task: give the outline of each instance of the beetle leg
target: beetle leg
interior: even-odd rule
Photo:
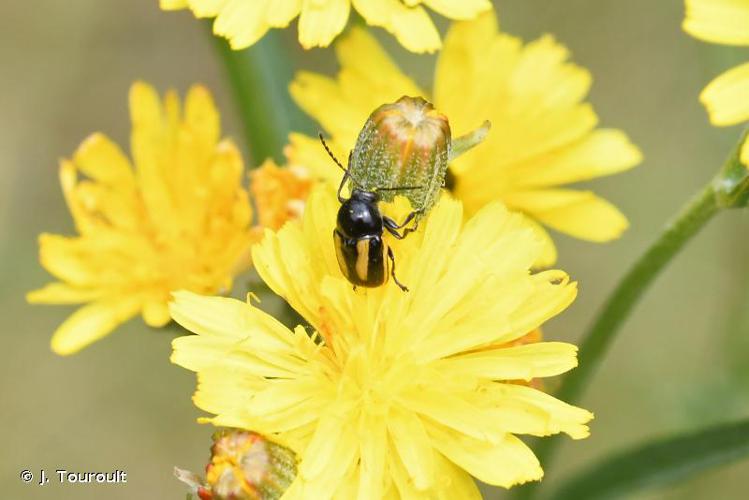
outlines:
[[[395,261],[393,252],[392,248],[388,247],[388,256],[391,262],[391,275],[396,285],[400,287],[402,291],[407,292],[410,290],[398,280],[395,274]]]
[[[398,233],[397,230],[403,228],[413,220],[416,215],[420,213],[420,211],[412,211],[407,217],[399,226],[393,219],[383,215],[383,221],[385,229],[397,239],[403,239],[410,233],[416,231],[418,228],[419,222],[417,221],[412,228],[405,228],[402,234]]]

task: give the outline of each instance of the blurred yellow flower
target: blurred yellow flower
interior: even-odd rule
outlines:
[[[60,179],[64,195],[78,231],[76,237],[48,234],[40,235],[40,260],[43,266],[59,280],[28,294],[27,298],[31,303],[65,304],[87,303],[61,324],[52,337],[52,349],[59,354],[71,354],[106,335],[139,312],[148,326],[164,326],[170,319],[167,305],[171,291],[181,289],[210,294],[228,290],[235,275],[249,259],[251,211],[246,191],[242,188],[243,164],[238,148],[229,140],[220,141],[219,116],[209,91],[200,85],[189,89],[182,111],[177,93],[168,91],[162,104],[155,89],[144,83],[134,83],[130,91],[130,110],[132,122],[131,147],[134,167],[119,147],[103,134],[95,133],[82,143],[71,160],[61,160]]]
[[[177,291],[170,308],[173,319],[196,335],[174,339],[172,362],[199,373],[195,404],[215,416],[203,420],[219,425],[254,430],[292,449],[300,459],[298,475],[284,499],[371,498],[481,498],[471,476],[490,484],[506,487],[541,478],[543,472],[535,455],[515,434],[543,436],[564,432],[575,439],[588,437],[591,414],[516,381],[558,375],[577,365],[575,346],[558,342],[512,343],[565,309],[575,299],[576,287],[563,271],[528,272],[541,250],[541,243],[519,215],[511,214],[498,203],[491,203],[465,223],[461,203],[444,195],[419,230],[402,241],[393,241],[400,279],[411,288],[406,294],[391,281],[382,287],[355,291],[339,270],[331,237],[339,205],[331,189],[323,185],[312,191],[302,221],[292,220],[276,233],[267,230],[264,240],[253,247],[253,262],[264,281],[308,321],[314,333],[298,325],[293,331],[249,302]],[[383,208],[398,217],[410,208],[403,198]]]
[[[280,229],[287,220],[301,217],[307,197],[313,184],[307,169],[296,168],[292,165],[279,167],[270,159],[264,162],[261,166],[251,171],[251,182],[250,187],[253,201],[256,208],[258,223],[255,229],[262,234],[263,228]]]
[[[683,27],[686,32],[699,39],[709,42],[728,45],[749,46],[749,0],[686,0],[686,13]],[[730,126],[749,120],[749,63],[745,63],[723,73],[706,86],[700,96],[700,100],[706,108],[712,124],[718,126]],[[741,161],[749,168],[749,141],[745,141],[741,153]]]
[[[328,46],[345,28],[352,6],[369,25],[381,27],[393,34],[404,47],[413,52],[433,52],[441,47],[440,36],[423,5],[448,18],[459,20],[472,19],[481,12],[492,9],[490,0],[173,0],[160,0],[160,7],[165,10],[175,10],[189,8],[197,18],[216,17],[213,28],[215,34],[227,38],[233,49],[241,49],[256,43],[270,28],[284,28],[299,15],[299,41],[305,49]]]
[[[602,242],[617,238],[629,224],[616,207],[589,191],[567,189],[560,186],[627,170],[641,162],[641,153],[620,130],[596,128],[598,120],[591,106],[583,101],[592,81],[586,70],[566,61],[570,53],[548,35],[524,46],[519,39],[499,32],[494,13],[488,13],[474,21],[457,23],[449,31],[437,64],[432,100],[437,110],[448,117],[454,135],[460,135],[474,129],[488,118],[493,126],[485,142],[451,163],[456,182],[454,191],[470,215],[492,200],[502,200],[509,208],[523,213],[551,228],[585,240]],[[363,29],[353,29],[335,46],[341,69],[336,79],[308,72],[299,73],[290,87],[295,101],[331,134],[338,153],[343,159],[354,145],[360,128],[372,111],[382,103],[391,102],[403,95],[427,95],[413,81],[400,71],[374,39]],[[287,153],[292,164],[307,165],[318,173],[328,166],[332,178],[340,178],[315,140],[293,133]],[[553,243],[541,226],[536,225],[539,234],[547,242],[541,263],[552,264],[556,255]]]

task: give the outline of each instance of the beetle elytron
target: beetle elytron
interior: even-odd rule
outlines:
[[[328,147],[322,135],[318,135],[327,152],[333,160],[345,173],[337,192],[338,199],[341,204],[337,216],[337,224],[333,234],[337,260],[342,273],[353,285],[371,288],[380,286],[387,282],[389,275],[404,292],[409,290],[395,277],[395,258],[392,250],[383,239],[383,233],[385,229],[397,239],[401,239],[417,229],[417,225],[410,228],[405,228],[419,212],[412,211],[400,225],[388,217],[381,214],[377,205],[380,199],[377,191],[415,189],[415,187],[382,188],[373,191],[369,191],[354,187],[349,198],[345,198],[340,194],[349,177],[356,184],[348,169],[343,166]],[[403,229],[402,234],[397,231]]]

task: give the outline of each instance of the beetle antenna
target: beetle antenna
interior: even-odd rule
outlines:
[[[329,147],[328,146],[323,136],[322,132],[319,132],[318,135],[321,142],[328,154],[333,160],[343,171],[348,173],[348,171],[341,163],[336,157]]]
[[[377,191],[389,191],[406,190],[410,190],[423,189],[427,186],[422,185],[420,186],[402,186],[390,187],[378,188]]]

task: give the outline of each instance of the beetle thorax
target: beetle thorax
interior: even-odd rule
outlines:
[[[383,231],[383,220],[376,203],[376,193],[354,190],[350,199],[346,200],[341,206],[338,212],[337,221],[337,229],[346,237],[356,239],[366,236],[381,235]]]

